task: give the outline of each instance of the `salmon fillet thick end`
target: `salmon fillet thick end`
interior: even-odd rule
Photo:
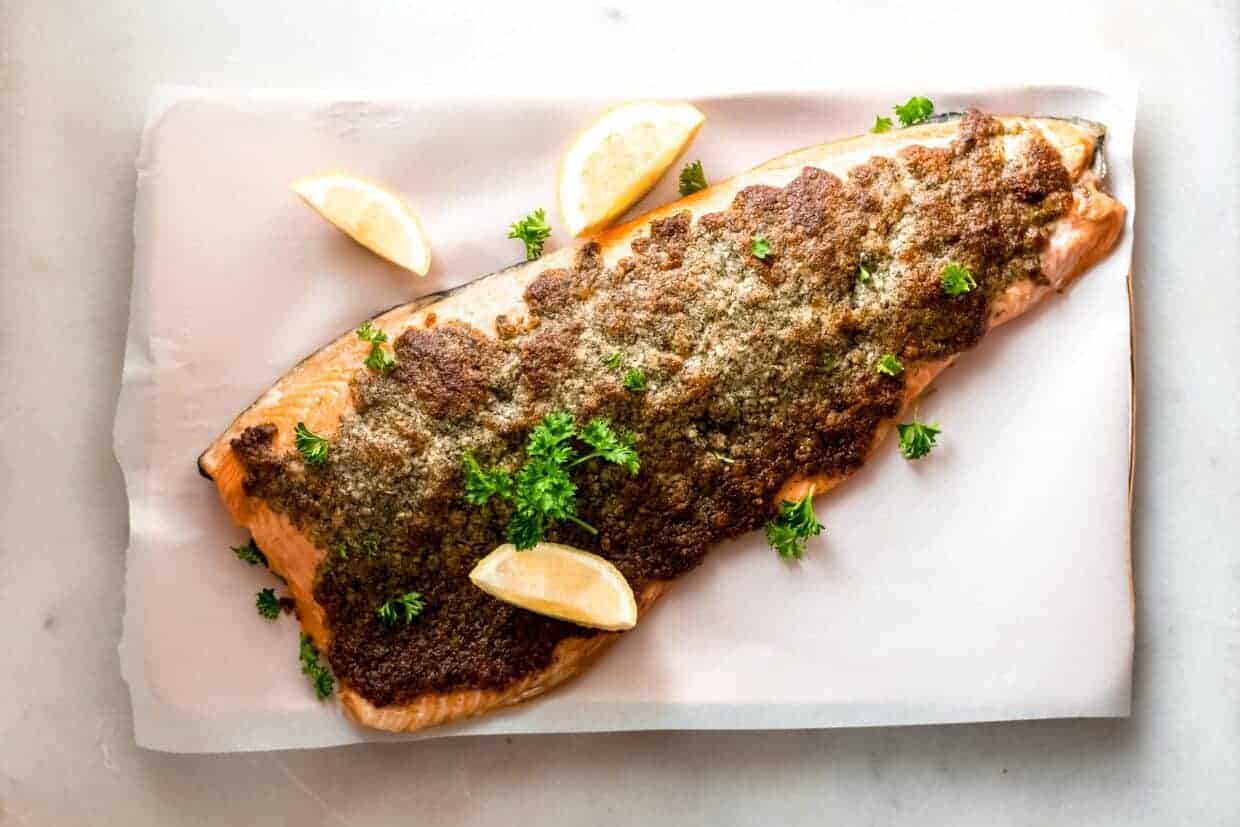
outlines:
[[[286,579],[303,628],[325,652],[332,638],[323,610],[314,597],[315,572],[326,554],[290,522],[244,491],[245,471],[229,444],[247,427],[268,423],[278,428],[274,449],[291,451],[294,424],[303,420],[312,431],[330,435],[351,408],[350,385],[369,348],[350,332],[302,362],[246,410],[201,456],[198,468],[216,484],[222,501],[235,522],[249,530],[266,555],[273,571]],[[1045,282],[1017,281],[991,303],[989,328],[1014,319],[1097,263],[1113,248],[1125,224],[1125,207],[1099,189],[1100,179],[1091,166],[1104,131],[1093,124],[1048,119],[1010,117],[998,119],[1012,135],[1003,137],[1005,152],[1018,153],[1022,135],[1040,134],[1057,152],[1074,185],[1071,209],[1056,224],[1040,258]],[[694,217],[727,208],[739,191],[751,185],[785,186],[807,165],[844,177],[852,168],[876,155],[892,156],[913,145],[945,147],[958,135],[958,119],[856,138],[793,152],[595,237],[608,267],[629,253],[631,242],[647,231],[651,222],[686,210]],[[578,674],[619,636],[612,632],[588,638],[569,638],[559,642],[548,667],[500,690],[468,689],[423,694],[407,702],[377,707],[347,685],[340,686],[339,700],[347,714],[360,725],[396,732],[417,730],[482,714],[532,698]],[[373,322],[393,340],[409,327],[426,327],[428,313],[438,324],[455,319],[493,337],[497,315],[517,320],[529,314],[523,298],[526,286],[545,269],[568,266],[576,251],[567,249],[478,280],[443,297],[415,302],[377,317]],[[950,360],[909,364],[903,400],[906,410]],[[790,478],[779,493],[781,499],[797,500],[811,487],[822,495],[844,479],[840,476]],[[643,616],[671,583],[661,581],[648,584],[638,595],[639,616]],[[878,428],[870,452],[876,449],[897,418],[891,418]]]

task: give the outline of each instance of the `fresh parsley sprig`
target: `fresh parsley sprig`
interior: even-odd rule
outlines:
[[[812,486],[800,501],[794,502],[785,500],[781,502],[779,514],[766,524],[766,536],[770,545],[784,559],[801,559],[804,553],[807,539],[820,534],[823,530],[823,525],[816,520],[812,501],[814,490]]]
[[[544,210],[540,208],[511,225],[508,238],[522,241],[525,247],[527,261],[537,260],[542,255],[545,242],[552,232],[552,228],[547,224]]]
[[[708,185],[702,164],[699,159],[685,165],[679,176],[679,193],[683,196],[687,196],[695,192],[705,189]]]
[[[946,295],[955,296],[969,292],[977,287],[977,283],[971,269],[967,266],[952,262],[946,265],[941,273],[941,286]]]
[[[410,625],[414,619],[420,615],[426,606],[419,592],[408,592],[386,601],[377,608],[376,613],[381,623],[385,626],[392,628],[402,623],[406,626]]]
[[[378,372],[385,372],[392,369],[396,363],[395,358],[380,345],[387,340],[387,334],[381,329],[374,327],[369,320],[361,324],[356,331],[357,336],[362,340],[371,343],[371,349],[364,365],[371,370]]]
[[[624,388],[635,393],[645,392],[648,388],[646,377],[643,371],[638,366],[632,366],[627,369],[621,378],[621,383]],[[620,371],[624,366],[624,359],[623,354],[617,351],[603,360],[603,365],[612,371]]]
[[[897,424],[900,451],[907,460],[916,460],[928,455],[936,444],[937,438],[941,431],[937,422],[932,425],[919,422],[915,414],[912,423]]]
[[[547,528],[555,522],[573,522],[592,534],[598,531],[577,516],[576,505],[577,488],[569,473],[572,468],[590,460],[598,459],[615,464],[636,475],[640,467],[633,434],[617,431],[607,419],[595,418],[579,429],[572,414],[559,411],[547,414],[528,436],[525,450],[527,461],[515,475],[499,467],[484,469],[468,452],[463,458],[465,500],[474,505],[483,505],[495,496],[513,503],[513,512],[508,527],[508,538],[519,550],[528,549],[541,540]],[[573,441],[584,443],[592,450],[579,456]]]
[[[295,447],[301,454],[306,463],[310,465],[319,465],[326,462],[329,451],[329,444],[328,440],[310,431],[304,423],[299,421],[295,427]]]
[[[310,637],[303,632],[300,637],[299,657],[303,673],[309,679],[317,697],[321,700],[330,696],[334,690],[334,680],[327,666],[320,663],[320,653]]]

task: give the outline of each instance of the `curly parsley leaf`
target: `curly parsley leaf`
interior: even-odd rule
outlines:
[[[540,513],[529,509],[515,511],[508,525],[507,538],[518,550],[526,550],[536,545],[542,538],[545,527],[545,517]]]
[[[246,545],[233,547],[229,547],[237,557],[242,561],[247,563],[252,566],[260,564],[264,566],[268,565],[266,557],[256,544],[255,540],[251,538]]]
[[[771,255],[772,249],[769,241],[764,234],[754,234],[751,238],[751,252],[754,257],[764,261]]]
[[[381,624],[391,629],[400,624],[407,626],[411,624],[413,620],[421,614],[426,607],[419,592],[409,592],[386,601],[375,610]]]
[[[374,327],[371,321],[365,321],[356,329],[356,335],[363,341],[374,343],[383,342],[387,340],[387,334],[381,329]]]
[[[625,374],[622,380],[623,387],[632,392],[639,393],[647,391],[647,384],[645,374],[638,368],[634,367],[629,369]]]
[[[879,116],[876,116],[874,125],[871,127],[870,132],[876,134],[886,132],[892,129],[893,123],[891,118]]]
[[[632,433],[615,431],[607,419],[597,418],[592,420],[580,431],[579,438],[593,449],[592,452],[575,460],[570,467],[594,458],[600,458],[608,462],[621,466],[635,476],[639,470],[639,460],[634,444],[634,438]]]
[[[916,460],[926,456],[936,444],[937,438],[941,431],[937,423],[930,425],[918,421],[914,415],[913,422],[905,424],[897,424],[900,451],[907,460]]]
[[[256,596],[256,606],[258,614],[266,619],[273,620],[277,618],[281,611],[281,603],[275,594],[274,589],[270,588],[266,588],[259,591]]]
[[[517,510],[542,514],[553,519],[565,520],[575,517],[576,512],[575,497],[577,489],[564,466],[554,461],[540,460],[527,463],[518,474],[513,501]]]
[[[320,653],[310,637],[303,632],[300,637],[299,659],[301,663],[302,671],[311,682],[317,697],[321,700],[330,696],[334,690],[334,680],[328,668],[319,661]]]
[[[524,244],[527,261],[532,261],[541,257],[545,241],[552,234],[552,228],[546,222],[544,209],[540,208],[532,213],[512,224],[507,238],[520,240]]]
[[[308,429],[304,422],[298,422],[295,427],[295,447],[301,454],[308,465],[319,465],[326,462],[329,450],[329,444],[328,440],[314,433]]]
[[[900,360],[893,354],[887,352],[879,359],[877,367],[877,372],[885,375],[894,377],[903,372],[904,367]]]
[[[381,329],[377,328],[369,321],[365,321],[357,328],[356,334],[360,340],[372,343],[372,347],[365,362],[366,367],[377,372],[385,372],[393,368],[396,363],[394,357],[382,347],[381,343],[387,341],[387,334]]]
[[[549,521],[571,521],[593,534],[598,533],[595,528],[577,517],[575,497],[577,489],[563,466],[554,462],[542,460],[527,463],[518,475],[514,500],[515,510],[508,529],[508,538],[519,551],[533,547],[540,540]]]
[[[948,295],[955,296],[969,292],[977,287],[977,283],[971,270],[967,266],[958,264],[953,262],[946,265],[941,275],[941,283],[943,291]]]
[[[895,113],[904,128],[926,121],[933,113],[934,109],[933,103],[926,97],[913,96],[905,104],[893,106]]]
[[[708,186],[701,161],[697,160],[685,165],[679,176],[679,195],[686,196],[704,189]]]
[[[815,490],[811,487],[804,497],[798,502],[783,501],[780,506],[780,514],[766,524],[766,536],[770,545],[784,559],[801,559],[805,550],[806,540],[821,533],[824,526],[817,521],[813,509],[812,498]]]
[[[364,365],[370,370],[382,373],[392,369],[396,363],[395,358],[376,341],[372,346]]]
[[[527,440],[526,453],[531,459],[544,460],[556,463],[562,463],[572,459],[575,453],[569,440],[576,434],[575,420],[572,414],[561,411],[546,414],[539,425],[532,430]]]
[[[510,473],[500,468],[483,469],[471,453],[466,452],[462,460],[465,474],[465,499],[473,505],[484,505],[493,496],[497,495],[504,499],[511,499],[513,494],[513,480]]]

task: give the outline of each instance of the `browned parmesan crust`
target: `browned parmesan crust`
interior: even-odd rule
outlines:
[[[1039,132],[968,113],[950,145],[907,147],[851,166],[844,178],[810,166],[781,186],[748,185],[716,213],[669,210],[636,234],[625,228],[587,244],[561,266],[545,268],[524,285],[525,313],[504,313],[494,320],[495,337],[450,317],[407,326],[394,342],[397,368],[384,376],[354,369],[328,463],[308,468],[273,427],[256,417],[227,442],[243,473],[247,506],[270,515],[319,550],[302,598],[322,617],[328,657],[346,689],[346,705],[363,721],[386,728],[410,729],[514,702],[572,675],[614,635],[597,635],[496,601],[471,586],[466,577],[475,562],[502,541],[510,510],[495,499],[482,509],[462,501],[461,455],[516,469],[527,432],[549,410],[571,410],[581,420],[603,415],[638,436],[642,472],[634,479],[617,467],[587,463],[574,472],[581,516],[600,530],[596,537],[572,526],[554,526],[547,538],[592,550],[610,559],[631,581],[644,609],[669,582],[697,565],[714,542],[760,527],[791,480],[817,478],[821,490],[860,467],[892,419],[941,366],[978,342],[987,329],[1051,289],[1045,266],[1048,238],[1080,210],[1082,170]],[[418,590],[426,600],[426,612],[408,628],[386,629],[376,621],[375,606],[394,594]],[[947,262],[968,265],[978,280],[978,290],[948,297],[940,285]],[[877,373],[880,355],[893,353],[909,367],[897,378]],[[648,382],[645,392],[632,392],[621,382],[627,368],[639,368]],[[616,232],[630,232],[631,249],[620,258],[608,253]],[[761,261],[750,253],[756,233],[768,238],[774,253]],[[1106,216],[1108,240],[1090,242],[1107,249],[1118,231],[1114,211]],[[862,265],[873,276],[868,284],[858,279]],[[623,368],[606,364],[618,352]]]

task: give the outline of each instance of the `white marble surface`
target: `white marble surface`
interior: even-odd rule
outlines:
[[[489,4],[459,10],[453,3],[190,0],[3,0],[0,4],[0,379],[8,391],[0,416],[0,654],[0,825],[74,825],[109,819],[126,824],[627,824],[757,823],[1235,825],[1240,813],[1240,531],[1237,527],[1240,377],[1228,363],[1240,342],[1236,77],[1240,77],[1240,9],[1234,1],[1171,4],[1046,2],[1009,14],[992,2],[950,13],[930,4],[872,3],[866,12],[823,0],[804,9],[772,2],[700,13],[663,3]],[[132,245],[133,164],[146,96],[154,83],[492,91],[632,89],[689,73],[733,88],[839,84],[897,63],[913,85],[926,68],[942,64],[1059,66],[1100,50],[1113,51],[1129,62],[1141,91],[1137,144],[1138,206],[1135,258],[1139,448],[1134,519],[1138,638],[1134,713],[1130,720],[776,733],[680,733],[482,738],[259,755],[169,756],[135,749],[116,656],[127,517],[110,437],[124,335]]]

